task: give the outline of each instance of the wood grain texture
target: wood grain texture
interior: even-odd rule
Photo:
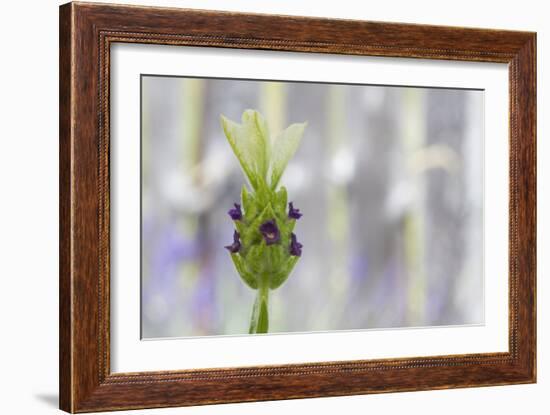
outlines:
[[[60,190],[59,201],[59,237],[60,247],[59,270],[60,274],[59,291],[59,341],[60,357],[59,362],[60,384],[59,399],[60,407],[68,410],[72,410],[72,377],[73,371],[71,366],[72,354],[72,340],[71,301],[72,297],[71,280],[71,257],[72,249],[70,232],[71,224],[71,151],[72,131],[71,122],[73,118],[71,104],[72,100],[71,87],[72,24],[70,8],[66,7],[60,9],[59,68],[59,103],[60,107],[59,120],[60,147],[59,162],[59,186]]]
[[[60,7],[60,408],[69,412],[81,412],[326,396],[535,382],[536,377],[536,97],[536,37],[534,33],[479,29],[340,20],[81,3],[70,3]],[[109,244],[109,89],[110,45],[117,42],[161,44],[345,54],[508,63],[510,76],[510,234],[509,247],[510,311],[509,352],[400,359],[310,363],[276,366],[136,373],[110,373],[109,300],[110,249]]]

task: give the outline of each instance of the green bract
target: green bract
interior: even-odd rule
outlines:
[[[268,303],[269,291],[277,288],[285,282],[300,257],[302,245],[298,243],[293,232],[296,220],[301,214],[287,211],[288,196],[285,187],[277,187],[289,161],[296,152],[307,123],[293,124],[274,137],[271,137],[267,123],[259,111],[247,110],[242,114],[242,124],[235,123],[222,115],[221,119],[223,130],[232,149],[235,154],[250,185],[250,189],[243,185],[241,195],[242,213],[240,204],[230,211],[237,231],[233,245],[227,246],[236,269],[243,281],[251,288],[257,290],[257,296],[253,309],[249,333],[266,333],[268,329]]]

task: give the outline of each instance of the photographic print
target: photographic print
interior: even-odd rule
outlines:
[[[483,231],[483,152],[484,144],[483,90],[383,85],[366,85],[141,75],[141,287],[141,330],[143,339],[182,337],[471,325],[484,324]]]
[[[536,33],[518,31],[105,4],[71,3],[60,6],[59,31],[59,217],[59,407],[68,412],[90,412],[531,383],[536,382]]]

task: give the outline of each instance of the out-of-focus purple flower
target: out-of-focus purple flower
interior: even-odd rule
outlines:
[[[369,265],[367,253],[362,251],[360,252],[358,251],[351,254],[349,260],[349,266],[348,268],[351,279],[354,284],[361,284],[369,278]]]
[[[227,212],[232,219],[233,220],[241,220],[242,218],[241,204],[234,203],[234,208],[231,209]]]
[[[225,248],[231,252],[232,254],[236,253],[240,250],[241,246],[240,239],[240,235],[235,229],[233,236],[233,243],[230,245],[223,247]]]
[[[273,219],[263,223],[259,228],[259,230],[262,234],[267,245],[271,245],[280,242],[280,232],[275,221]]]
[[[302,214],[303,213],[300,213],[299,209],[295,209],[293,206],[293,202],[290,202],[289,204],[289,208],[288,217],[293,219],[297,219],[301,218]]]
[[[297,236],[293,233],[291,233],[290,254],[291,255],[300,257],[302,253],[302,249],[303,245],[299,242],[297,240]]]

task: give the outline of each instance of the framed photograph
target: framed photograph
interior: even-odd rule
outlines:
[[[526,32],[99,4],[69,3],[60,7],[60,407],[69,413],[528,383],[536,382],[536,34]]]

